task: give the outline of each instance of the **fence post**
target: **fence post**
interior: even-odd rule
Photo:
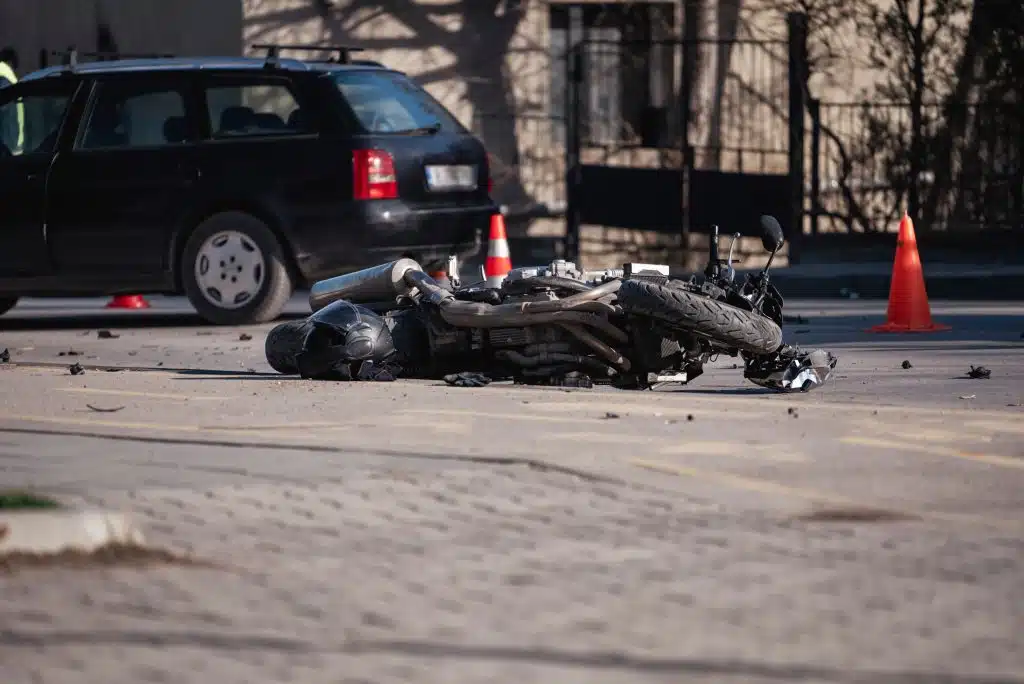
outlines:
[[[571,44],[566,55],[566,152],[565,156],[566,172],[566,232],[564,249],[565,259],[579,263],[580,253],[580,227],[579,194],[581,183],[581,133],[580,90],[583,78],[582,55],[583,43]]]
[[[690,142],[690,130],[693,81],[697,69],[700,7],[699,0],[685,0],[683,10],[683,26],[682,59],[679,98],[680,152],[680,174],[682,209],[681,235],[684,242],[684,251],[688,254],[690,246],[689,241],[690,232],[692,227],[690,222],[692,205],[690,190],[692,168],[694,164],[694,152]]]
[[[805,124],[807,69],[807,33],[808,19],[806,13],[790,12],[787,16],[788,38],[789,137],[789,175],[791,187],[791,215],[788,222],[791,227],[789,250],[789,263],[794,264],[799,263],[801,240],[803,233],[803,222],[805,193],[804,186],[805,171],[804,163]]]
[[[820,185],[820,145],[821,135],[820,100],[811,97],[808,102],[811,119],[812,130],[811,135],[811,176],[810,180],[811,226],[811,235],[819,235],[819,217],[821,212],[820,197],[821,190]]]

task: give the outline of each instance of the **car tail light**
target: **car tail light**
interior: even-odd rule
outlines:
[[[353,182],[354,198],[358,200],[381,199],[393,199],[398,197],[396,176],[393,157],[388,153],[380,150],[355,150],[353,154],[353,166],[354,178]]]

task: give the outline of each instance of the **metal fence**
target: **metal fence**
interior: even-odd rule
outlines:
[[[556,116],[522,114],[516,116],[505,114],[475,113],[470,124],[471,131],[480,138],[490,153],[495,187],[494,194],[496,200],[508,207],[509,215],[514,219],[517,215],[540,216],[560,216],[564,210],[566,199],[566,187],[564,158],[565,120]]]
[[[979,104],[927,104],[921,108],[921,125],[915,133],[911,126],[911,105],[907,103],[811,103],[809,206],[813,233],[860,232],[893,232],[904,209],[916,204],[920,230],[959,232],[989,230],[1024,230],[1024,201],[1024,118],[1019,107],[1001,103]]]

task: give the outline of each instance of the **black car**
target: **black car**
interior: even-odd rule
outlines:
[[[333,48],[340,56],[322,62],[279,58],[281,45],[267,47],[267,57],[123,59],[68,63],[33,72],[0,93],[0,314],[14,307],[18,297],[184,293],[202,317],[218,325],[263,322],[276,318],[295,288],[338,274],[407,255],[428,265],[476,253],[496,207],[491,198],[489,161],[484,147],[444,107],[406,75],[372,62],[354,61],[346,48]]]

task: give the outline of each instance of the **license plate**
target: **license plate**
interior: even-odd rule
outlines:
[[[428,188],[433,191],[472,190],[477,189],[477,167],[472,165],[436,165],[425,167]]]

